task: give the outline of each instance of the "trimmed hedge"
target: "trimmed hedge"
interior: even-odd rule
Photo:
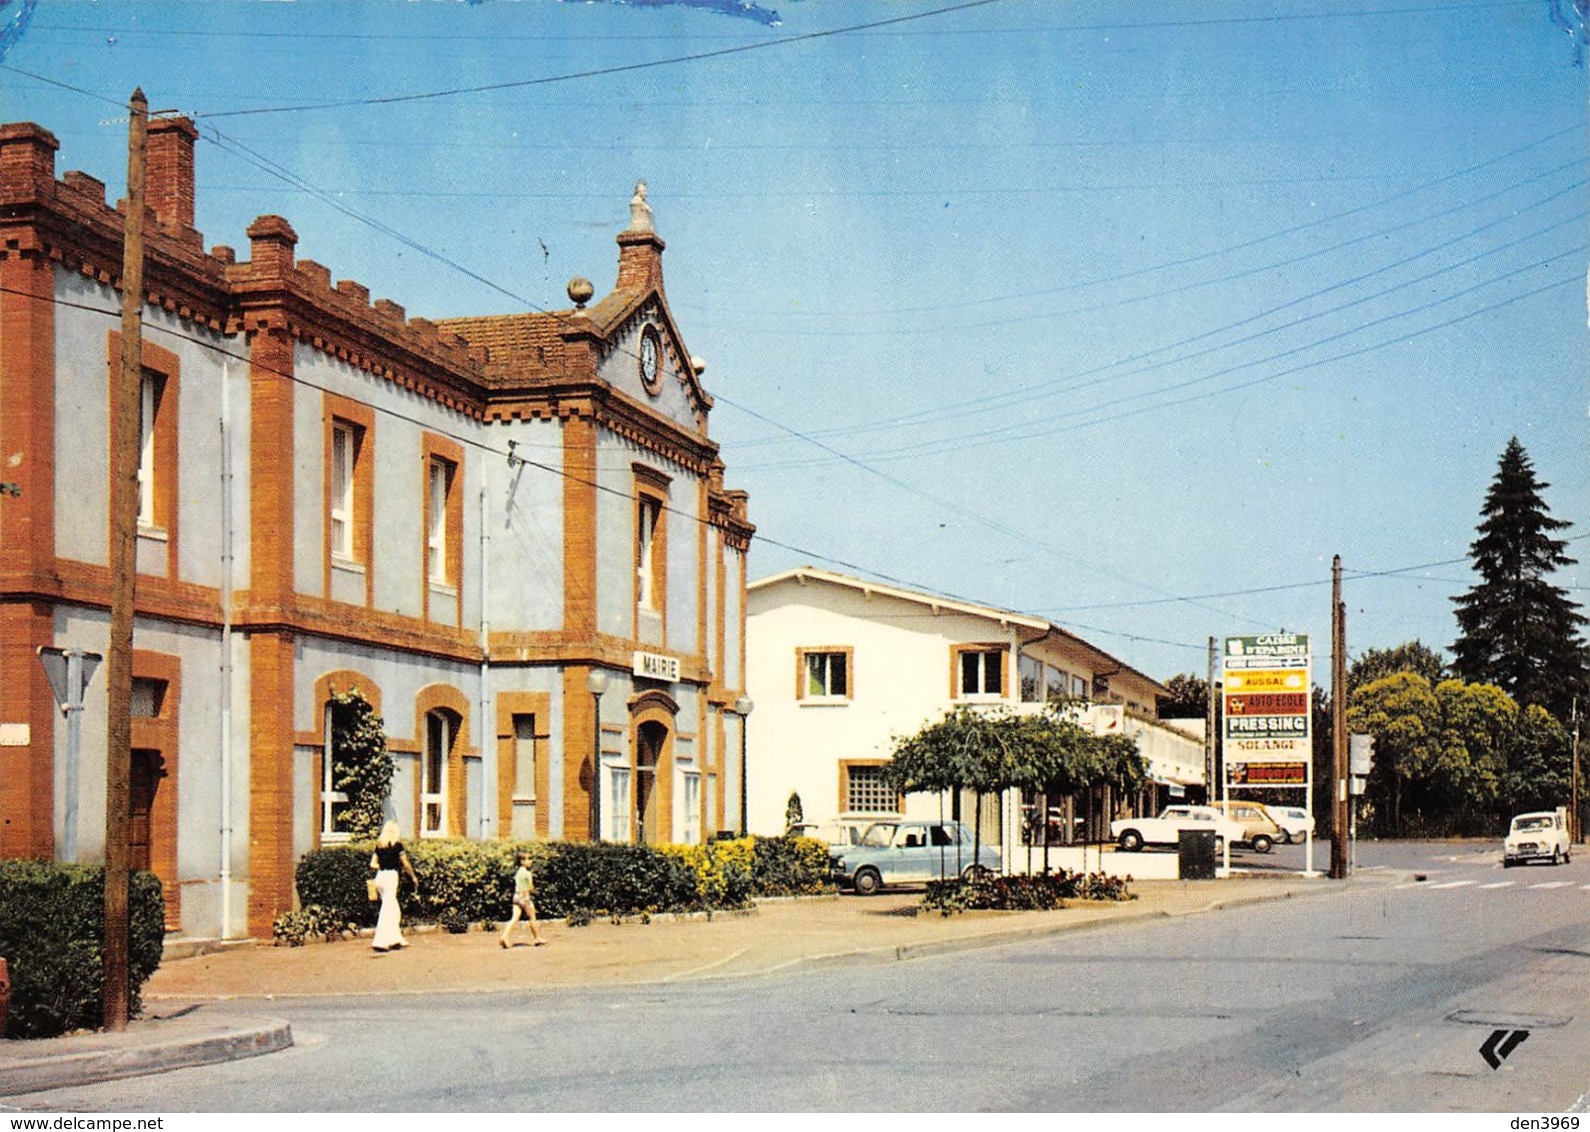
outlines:
[[[668,845],[658,847],[610,843],[487,842],[471,840],[423,840],[405,845],[419,880],[418,891],[400,876],[400,904],[405,922],[479,923],[508,919],[518,852],[533,855],[538,913],[547,918],[569,917],[587,922],[594,916],[621,916],[645,913],[740,907],[756,896],[814,894],[828,889],[828,847],[808,837],[721,839],[700,846]],[[379,907],[366,898],[371,844],[330,846],[304,855],[295,871],[296,888],[303,914],[282,922],[276,934],[282,942],[300,942],[323,925],[370,927],[375,921]]]
[[[102,867],[23,860],[4,860],[0,862],[0,955],[7,959],[13,988],[5,1037],[47,1038],[75,1029],[96,1028],[103,1024],[103,984],[104,879]],[[133,872],[129,888],[129,1010],[135,1014],[141,1008],[140,989],[160,963],[165,933],[163,895],[159,880],[148,872]]]
[[[785,835],[778,837],[757,837],[753,839],[754,857],[752,868],[752,887],[755,894],[762,896],[791,896],[820,894],[830,888],[830,849],[824,842],[810,837]]]
[[[1129,890],[1130,879],[1099,873],[1067,873],[1064,869],[1046,874],[1000,876],[991,874],[928,882],[923,900],[924,907],[938,910],[945,915],[972,909],[1020,911],[1051,910],[1065,907],[1068,899],[1123,901],[1137,899]]]

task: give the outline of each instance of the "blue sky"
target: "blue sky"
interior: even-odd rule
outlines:
[[[1463,560],[1501,449],[1517,434],[1576,540],[1590,521],[1586,71],[1548,2],[1378,3],[1356,0],[1247,0],[1168,7],[1111,2],[786,0],[739,19],[713,4],[559,3],[554,0],[377,0],[339,3],[39,2],[0,70],[0,118],[44,123],[60,138],[59,169],[84,169],[121,191],[126,133],[113,104],[141,84],[152,104],[199,116],[198,226],[208,242],[241,246],[254,215],[287,215],[307,256],[428,318],[563,306],[571,275],[610,287],[634,181],[645,178],[663,238],[668,300],[718,402],[710,427],[759,527],[753,577],[807,562],[1048,616],[1155,676],[1203,670],[1206,637],[1284,629],[1328,637],[1330,557],[1344,558],[1351,653],[1417,638],[1444,648],[1456,634],[1449,598],[1471,582]],[[1583,601],[1588,575],[1582,565],[1556,577]]]

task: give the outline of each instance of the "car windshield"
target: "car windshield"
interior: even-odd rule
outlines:
[[[1513,823],[1513,829],[1517,832],[1522,832],[1550,828],[1552,821],[1551,817],[1540,816],[1536,817],[1523,817],[1515,819]]]
[[[888,847],[892,841],[896,826],[888,823],[876,823],[869,827],[861,839],[860,844],[869,847],[881,848]]]

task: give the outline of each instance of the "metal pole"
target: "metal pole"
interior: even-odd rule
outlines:
[[[1580,809],[1580,760],[1579,756],[1580,736],[1580,725],[1577,695],[1572,702],[1572,718],[1573,726],[1572,741],[1570,834],[1571,840],[1577,843],[1583,841],[1583,833]]]
[[[66,789],[62,859],[68,862],[76,861],[77,853],[79,778],[84,681],[82,677],[83,650],[68,649],[64,651],[67,664],[67,678],[68,702],[61,706],[67,723]]]
[[[122,279],[121,359],[113,405],[112,485],[111,608],[107,674],[107,722],[104,878],[103,1025],[108,1031],[125,1031],[129,1012],[128,936],[132,657],[136,564],[141,366],[141,325],[147,102],[140,88],[133,93],[130,104],[127,202]]]

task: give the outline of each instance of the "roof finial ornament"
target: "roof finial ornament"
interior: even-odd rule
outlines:
[[[631,219],[630,226],[631,231],[650,232],[654,230],[652,209],[646,201],[647,187],[645,182],[642,180],[637,182],[634,194],[630,202]]]

